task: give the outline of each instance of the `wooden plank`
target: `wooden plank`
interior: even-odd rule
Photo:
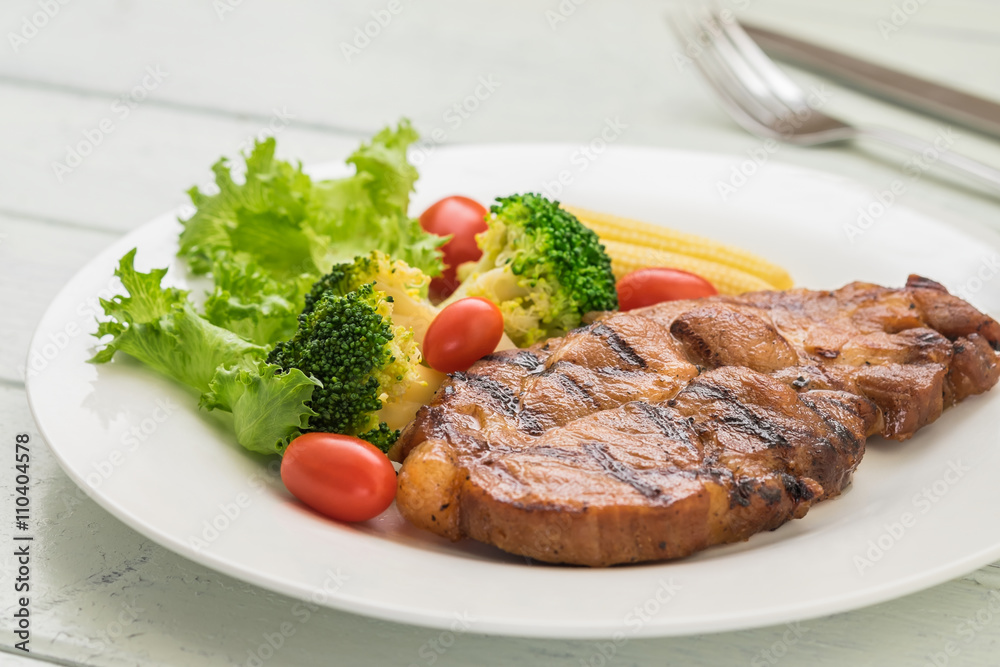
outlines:
[[[23,382],[29,342],[36,326],[50,301],[75,272],[97,253],[118,237],[117,233],[74,228],[9,217],[0,214],[0,278],[4,287],[0,292],[0,311],[5,315],[0,321],[0,380]]]
[[[478,77],[492,75],[502,82],[501,92],[468,125],[455,131],[456,140],[476,140],[471,126],[485,122],[500,128],[515,126],[518,113],[528,113],[546,130],[544,136],[613,99],[628,109],[647,99],[668,100],[666,90],[649,87],[671,64],[661,56],[671,38],[663,20],[664,6],[659,2],[569,4],[561,11],[558,3],[464,3],[457,0],[421,5],[400,3],[401,11],[391,15],[384,0],[350,3],[294,2],[275,12],[272,4],[243,2],[221,15],[214,4],[194,1],[126,6],[107,0],[84,7],[67,6],[15,54],[9,48],[0,55],[0,73],[105,91],[124,91],[135,85],[148,65],[158,65],[173,73],[156,98],[232,111],[265,114],[276,104],[298,109],[311,121],[367,131],[407,113],[422,125],[438,121],[449,105],[472,93]],[[974,1],[922,4],[894,39],[883,40],[876,23],[881,16],[891,17],[893,1],[808,4],[770,0],[755,2],[730,0],[729,5],[749,8],[746,14],[859,48],[864,52],[931,74],[951,75],[929,44],[963,50],[971,62],[989,62],[1000,21],[997,5]],[[126,54],[93,67],[87,58],[66,58],[65,53],[84,53],[96,42],[104,53]],[[0,18],[3,25],[18,25],[32,3],[7,3]],[[992,88],[989,67],[960,73],[959,82]],[[372,24],[367,44],[363,32],[375,13],[386,25]],[[261,48],[266,44],[290,44],[295,48]],[[359,51],[345,54],[344,44]]]
[[[185,191],[194,184],[203,184],[211,179],[210,165],[224,155],[232,157],[263,133],[272,131],[268,123],[141,105],[131,110],[116,104],[112,99],[0,85],[0,142],[5,148],[0,154],[0,213],[123,232],[187,201]],[[269,112],[279,139],[279,156],[311,162],[343,159],[359,144],[359,138],[296,128],[299,110],[285,105]],[[77,162],[71,155],[90,151]],[[65,172],[57,163],[71,170]]]

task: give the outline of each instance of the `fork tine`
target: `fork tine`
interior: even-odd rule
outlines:
[[[810,108],[800,87],[785,74],[744,30],[737,21],[724,21],[720,19],[718,23],[734,49],[767,85],[774,96],[782,101],[793,112],[797,111],[801,112]],[[718,2],[712,0],[713,14],[719,17]]]
[[[709,39],[700,41],[690,29],[692,23],[698,30],[702,30],[702,24],[688,12],[686,18],[677,13],[668,16],[669,22],[679,41],[684,44],[694,38],[703,49],[702,53],[692,61],[718,95],[727,111],[742,127],[754,134],[774,136],[775,132],[771,129],[781,117],[774,110],[761,102],[762,98],[767,99],[772,97],[767,89],[760,84],[755,89],[750,89],[737,73],[733,71],[732,63],[721,55],[716,47],[716,40],[711,30],[706,29]],[[752,80],[756,77],[751,71],[746,74]],[[729,56],[733,62],[742,62],[733,56]]]
[[[726,21],[718,9],[717,1],[711,0],[709,8],[704,8],[704,22],[712,45],[716,50],[720,64],[731,70],[734,77],[762,105],[766,107],[779,119],[786,119],[805,108],[798,88],[767,57],[734,21]]]
[[[817,132],[826,133],[828,139],[832,133],[839,133],[842,139],[845,132],[849,135],[852,130],[842,122],[812,107],[807,101],[801,88],[780,69],[760,48],[736,21],[726,22],[717,20],[725,36],[713,40],[720,57],[730,65],[738,60],[745,68],[733,70],[738,79],[748,68],[755,72],[754,85],[748,89],[759,96],[759,101],[770,108],[779,119],[778,123],[768,123],[769,128],[775,136],[787,141],[808,142],[812,139],[801,139]],[[762,96],[757,82],[766,88],[768,92]]]

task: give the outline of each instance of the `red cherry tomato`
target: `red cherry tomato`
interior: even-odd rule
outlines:
[[[468,297],[456,301],[440,311],[426,331],[423,347],[423,355],[428,364],[437,371],[447,373],[466,370],[474,363],[495,349],[503,334],[503,316],[499,308],[489,300],[477,297]]]
[[[379,515],[392,503],[396,490],[396,475],[393,465],[379,449],[367,442],[351,436],[316,432],[302,435],[293,440],[285,452],[280,471],[285,486],[296,498],[317,511],[333,519],[346,522],[364,521]]]
[[[440,200],[428,208],[419,218],[420,224],[425,231],[442,236],[453,236],[442,248],[444,256],[445,270],[442,276],[433,279],[430,286],[430,295],[433,300],[440,300],[451,294],[457,286],[456,269],[461,263],[477,260],[482,256],[474,236],[487,230],[485,219],[488,210],[474,200],[463,196],[451,196]]]
[[[616,285],[620,310],[625,311],[652,305],[666,301],[700,298],[717,294],[717,290],[706,280],[698,275],[681,270],[669,268],[648,268],[635,271],[623,277]]]

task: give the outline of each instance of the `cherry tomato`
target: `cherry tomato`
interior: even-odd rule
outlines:
[[[474,200],[463,196],[451,196],[440,200],[428,208],[419,218],[420,224],[425,231],[442,236],[453,236],[442,248],[445,266],[443,275],[433,279],[430,286],[430,297],[436,301],[444,298],[452,293],[457,286],[456,267],[465,262],[477,260],[482,256],[474,235],[487,230],[485,219],[488,210]]]
[[[393,465],[379,449],[367,442],[351,436],[315,432],[302,435],[292,441],[284,454],[280,471],[282,480],[289,491],[304,504],[333,519],[346,522],[354,522],[368,520],[382,513],[393,501],[396,489],[396,475]]]
[[[616,285],[620,310],[625,311],[652,305],[666,301],[700,298],[717,294],[717,290],[705,279],[695,274],[683,270],[668,268],[648,268],[635,271],[623,277]]]
[[[428,364],[437,371],[447,373],[465,370],[482,357],[493,352],[503,335],[503,316],[499,308],[489,300],[478,297],[468,297],[456,301],[439,312],[426,331],[423,347],[423,355]]]

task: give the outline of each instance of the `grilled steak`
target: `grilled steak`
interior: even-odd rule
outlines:
[[[839,494],[848,484],[871,434],[903,440],[939,417],[944,407],[993,387],[999,376],[1000,324],[929,280],[912,275],[903,290],[855,282],[833,292],[797,290],[666,303],[637,311],[605,314],[585,327],[531,348],[494,354],[450,378],[400,437],[395,454],[405,459],[398,480],[397,506],[406,518],[419,527],[456,540],[466,536],[542,561],[596,566],[681,557],[715,544],[737,541],[804,515],[813,503]]]

